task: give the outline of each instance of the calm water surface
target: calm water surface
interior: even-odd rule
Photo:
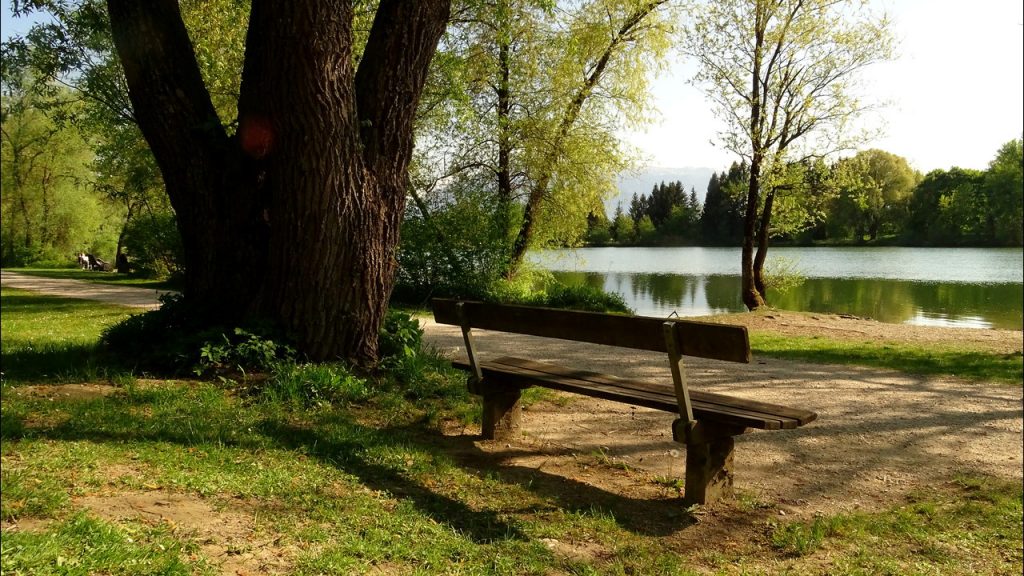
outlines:
[[[778,258],[791,262],[807,280],[801,286],[781,295],[769,293],[769,303],[777,308],[828,313],[846,313],[892,323],[989,328],[1021,329],[1024,322],[1024,252],[1019,248],[1006,249],[942,248],[850,248],[771,248],[767,268]],[[677,315],[688,316],[740,311],[745,309],[739,296],[740,248],[637,248],[629,247],[547,251],[533,256],[533,261],[552,271],[563,281],[573,284],[585,283],[621,294],[638,314],[657,316]]]

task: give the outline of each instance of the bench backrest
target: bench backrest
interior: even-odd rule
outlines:
[[[679,347],[675,354],[737,362],[750,362],[751,356],[746,327],[682,320],[618,315],[523,306],[493,304],[471,301],[462,301],[462,311],[468,328],[477,328],[660,352],[671,352],[667,349],[664,327],[666,321],[674,321],[675,341]],[[458,309],[459,300],[433,299],[432,304],[435,321],[441,324],[461,326],[463,322]]]

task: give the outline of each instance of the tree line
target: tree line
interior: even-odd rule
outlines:
[[[1000,148],[986,170],[955,168],[934,170],[924,175],[913,169],[904,158],[881,150],[868,150],[829,164],[818,159],[788,166],[770,235],[778,243],[805,245],[823,244],[852,245],[879,244],[915,246],[1022,246],[1024,180],[1021,138],[1007,142]],[[750,174],[749,165],[741,161],[710,177],[703,203],[699,203],[695,189],[686,194],[680,181],[655,185],[650,194],[634,195],[625,211],[620,203],[610,218],[602,209],[588,215],[587,245],[677,245],[739,246],[743,239],[743,225]]]

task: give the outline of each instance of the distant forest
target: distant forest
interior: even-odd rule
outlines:
[[[1022,246],[1024,184],[1022,180],[1022,142],[1019,138],[1002,146],[987,170],[953,168],[921,174],[912,169],[904,158],[879,150],[868,150],[830,164],[819,160],[789,164],[784,174],[773,175],[773,183],[779,191],[771,233],[776,242],[804,245],[823,244],[891,244],[918,246]],[[702,206],[695,189],[686,191],[681,181],[656,184],[649,194],[634,195],[628,206],[619,205],[612,215],[590,213],[586,243],[593,246],[618,245],[698,245],[721,246],[740,245],[750,170],[744,161],[711,176]]]

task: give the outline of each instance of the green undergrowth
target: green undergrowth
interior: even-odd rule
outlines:
[[[752,349],[755,354],[783,359],[804,361],[822,364],[844,364],[884,368],[922,375],[948,375],[975,381],[991,381],[1009,384],[1021,385],[1024,378],[1024,360],[1020,353],[1002,354],[989,351],[930,344],[926,346],[917,344],[873,341],[860,341],[809,336],[805,337],[773,334],[762,332],[752,332],[750,336]]]

